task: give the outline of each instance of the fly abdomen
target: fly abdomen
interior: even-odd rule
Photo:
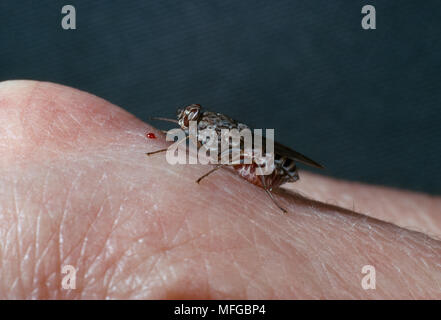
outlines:
[[[286,182],[294,182],[298,180],[299,178],[297,171],[295,162],[293,159],[282,156],[281,156],[277,154],[275,156],[275,167],[277,171],[278,171],[280,175],[285,175],[285,178]]]

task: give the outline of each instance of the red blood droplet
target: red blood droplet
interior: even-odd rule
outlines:
[[[147,138],[152,139],[156,139],[156,137],[154,133],[147,133],[146,136]]]

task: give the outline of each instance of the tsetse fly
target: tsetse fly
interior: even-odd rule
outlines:
[[[256,169],[262,165],[252,159],[250,164],[241,163],[237,164],[230,164],[236,173],[247,181],[264,189],[275,205],[285,213],[287,212],[275,199],[271,191],[285,183],[289,183],[297,181],[299,177],[296,166],[296,161],[318,168],[323,168],[322,165],[307,157],[279,143],[274,142],[274,169],[270,175],[258,175]],[[173,122],[177,124],[188,134],[189,125],[190,121],[196,121],[198,132],[208,128],[214,129],[220,137],[221,129],[236,129],[240,131],[244,129],[250,129],[248,126],[220,113],[207,111],[203,111],[199,104],[193,104],[181,109],[177,109],[177,120],[157,117],[151,119]],[[214,168],[196,180],[197,183],[220,168],[229,165],[225,164],[216,164]],[[149,156],[161,152],[167,151],[166,148],[151,152],[145,154]],[[204,139],[198,138],[198,147],[204,144]]]

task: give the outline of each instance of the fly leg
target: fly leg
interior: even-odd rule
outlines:
[[[199,184],[202,179],[203,179],[212,173],[216,171],[220,168],[227,165],[223,164],[216,164],[214,168],[206,173],[196,180],[196,184],[197,183]],[[228,152],[231,152],[229,149]],[[219,158],[218,161],[220,160]]]
[[[202,179],[203,179],[212,173],[216,171],[224,165],[216,165],[213,169],[209,171],[196,180],[197,181],[195,182],[199,184]]]
[[[271,191],[267,186],[263,175],[261,175],[261,179],[262,183],[263,186],[265,191],[271,199],[274,204],[284,213],[287,213],[287,210],[282,207],[276,200],[271,192]]]
[[[164,152],[168,150],[168,148],[164,148],[166,149],[162,149],[155,151],[146,153],[147,157],[148,156],[159,153]]]

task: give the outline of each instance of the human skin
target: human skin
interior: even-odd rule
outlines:
[[[194,181],[212,167],[201,165],[169,165],[162,154],[146,158],[145,152],[167,147],[163,134],[125,111],[93,95],[60,85],[31,81],[8,81],[0,84],[0,299],[319,299],[368,299],[441,298],[441,198],[380,187],[340,181],[300,171],[300,182],[285,185],[274,195],[289,212],[285,215],[271,202],[263,190],[242,179],[227,169],[218,170],[198,184]],[[63,269],[64,265],[72,265],[77,269],[76,289],[62,289]],[[364,265],[373,265],[376,271],[376,290],[363,290],[362,283]],[[158,139],[146,139],[146,132],[154,132]]]

